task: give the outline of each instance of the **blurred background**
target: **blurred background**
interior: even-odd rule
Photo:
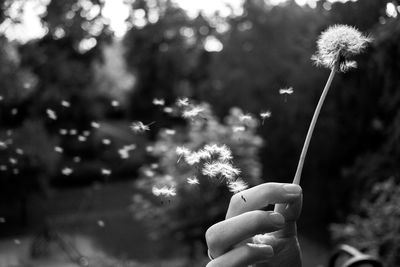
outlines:
[[[204,266],[207,261],[204,234],[207,228],[223,218],[231,194],[222,183],[199,176],[200,184],[188,184],[186,178],[196,172],[178,160],[175,149],[182,144],[195,150],[208,143],[227,144],[233,151],[235,165],[242,169],[244,180],[251,185],[270,181],[291,182],[311,117],[329,72],[315,67],[309,58],[316,52],[316,40],[321,31],[334,24],[348,24],[373,37],[373,42],[364,53],[356,58],[359,68],[336,76],[316,127],[303,172],[304,208],[298,227],[306,266],[324,266],[335,245],[344,242],[381,258],[387,266],[400,266],[400,74],[400,2],[391,0],[334,1],[330,0],[201,0],[1,0],[0,8],[0,266],[13,267],[31,266]],[[187,104],[185,98],[204,112],[201,120],[183,119],[180,113]],[[159,198],[152,193],[153,185],[174,185],[176,196]],[[142,121],[150,130],[131,131],[133,121]],[[242,118],[251,114],[248,124],[242,125]],[[291,88],[284,93],[278,89]]]

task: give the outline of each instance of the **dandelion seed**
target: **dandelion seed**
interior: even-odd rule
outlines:
[[[49,118],[53,120],[57,120],[57,116],[55,111],[51,109],[46,109],[46,112]]]
[[[55,149],[54,150],[59,153],[63,153],[63,151],[64,151],[62,147],[57,146],[53,148]]]
[[[66,167],[62,169],[62,174],[66,176],[68,176],[72,174],[73,173],[73,169],[68,167]]]
[[[103,220],[98,220],[97,222],[98,226],[103,228],[104,226],[105,228],[105,224]]]
[[[330,27],[321,34],[317,42],[318,51],[312,58],[316,64],[316,65],[325,67],[331,69],[338,63],[338,71],[344,72],[351,68],[355,68],[357,63],[348,59],[353,56],[361,53],[372,40],[370,37],[365,36],[355,28],[347,25],[335,25]]]
[[[109,169],[102,168],[101,170],[101,174],[107,176],[111,175],[112,173],[113,172]]]
[[[3,101],[4,99],[4,97],[0,95],[0,101]]]
[[[169,107],[166,107],[162,110],[166,113],[169,114],[173,112],[173,108]]]
[[[244,181],[241,179],[239,178],[234,181],[229,181],[228,186],[229,191],[233,192],[235,194],[248,188],[248,184]]]
[[[111,103],[111,106],[115,107],[119,107],[120,105],[119,101],[115,100],[114,99]]]
[[[19,169],[16,168],[12,170],[12,171],[14,175],[18,175],[19,173]]]
[[[266,118],[270,118],[271,116],[271,112],[269,111],[264,111],[266,112],[262,112],[261,111],[260,116],[262,120],[262,125],[263,125]]]
[[[251,115],[249,114],[241,114],[239,117],[239,119],[241,122],[250,121],[253,119]]]
[[[232,131],[235,132],[244,132],[245,131],[245,127],[243,126],[234,126],[233,128],[232,126]]]
[[[7,149],[7,144],[5,142],[1,141],[0,142],[0,148],[3,149]]]
[[[177,105],[181,107],[186,106],[190,105],[189,104],[189,99],[187,98],[178,98],[177,101]]]
[[[111,144],[111,140],[109,139],[102,139],[102,143],[105,145],[110,145]]]
[[[80,142],[85,142],[87,139],[85,136],[80,135],[79,134],[78,139]]]
[[[68,130],[64,129],[60,129],[59,131],[60,135],[64,135],[68,134]]]
[[[192,119],[200,115],[204,110],[205,109],[199,106],[195,106],[186,110],[182,113],[182,117],[188,119]]]
[[[70,135],[75,135],[79,132],[75,129],[70,129],[69,132]]]
[[[14,165],[16,165],[18,162],[18,160],[14,158],[10,157],[9,160],[10,163]]]
[[[172,129],[166,129],[165,132],[167,135],[175,135],[176,133],[176,131]]]
[[[121,158],[124,159],[130,158],[129,157],[129,152],[135,149],[136,149],[136,145],[134,144],[130,145],[127,145],[122,148],[118,150],[118,154],[119,153]]]
[[[61,103],[62,106],[65,107],[70,107],[70,105],[71,107],[70,102],[63,100]]]
[[[165,105],[165,101],[164,99],[160,99],[154,98],[152,102],[153,104],[154,105],[159,106],[163,106]]]
[[[185,155],[185,161],[188,163],[186,164],[193,165],[199,163],[201,160],[201,158],[199,154],[194,152],[195,153],[192,153]]]
[[[159,168],[159,164],[155,163],[153,163],[150,165],[151,169],[155,169]]]
[[[155,196],[161,196],[168,197],[175,196],[176,194],[176,189],[173,187],[172,186],[168,188],[168,187],[165,186],[161,188],[158,188],[154,186],[153,185],[152,192]]]
[[[0,171],[7,171],[8,167],[5,165],[0,165]]]
[[[5,223],[6,221],[7,220],[3,217],[0,217],[0,223]]]
[[[145,176],[150,177],[154,177],[155,173],[154,171],[147,169],[146,168],[143,172]]]
[[[187,183],[191,185],[194,185],[199,184],[199,181],[197,177],[194,176],[192,177],[187,178]]]
[[[202,170],[203,175],[208,176],[212,178],[214,178],[220,175],[224,178],[228,179],[229,180],[233,180],[236,176],[240,174],[240,170],[234,167],[230,163],[226,162],[222,162],[214,161],[215,162],[207,163],[205,164]]]
[[[83,136],[87,137],[90,136],[91,132],[86,130],[87,131],[83,131],[82,135],[83,133]]]
[[[151,130],[150,129],[149,126],[154,123],[154,122],[150,124],[146,125],[142,123],[144,122],[138,121],[137,122],[133,122],[131,126],[129,127],[136,133],[141,133],[147,131]]]
[[[279,89],[279,94],[284,95],[289,95],[293,94],[294,90],[293,91],[293,87],[288,87],[290,88],[285,88]]]
[[[20,148],[18,148],[15,150],[18,155],[23,155],[24,153],[24,151]]]
[[[150,153],[154,151],[154,147],[152,146],[146,146],[146,152]]]
[[[21,243],[22,242],[18,239],[14,239],[14,243],[17,245],[20,245]]]
[[[188,155],[192,152],[190,150],[183,146],[178,146],[176,149],[176,153],[179,157],[177,161],[178,164],[179,162],[183,155],[184,156]]]
[[[225,145],[219,146],[215,144],[211,145],[206,145],[204,148],[204,150],[211,154],[218,154],[219,156],[219,160],[224,161],[228,161],[232,159],[233,158],[231,150]]]
[[[75,156],[73,159],[74,162],[77,163],[81,162],[81,158],[79,156]]]
[[[98,122],[92,121],[91,123],[91,127],[94,128],[100,128],[100,124]]]
[[[18,109],[17,108],[13,108],[11,111],[11,114],[15,116],[16,115],[18,114]]]

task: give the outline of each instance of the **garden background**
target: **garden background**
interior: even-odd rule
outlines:
[[[116,27],[110,19],[111,0],[2,0],[0,8],[0,266],[205,266],[204,232],[208,227],[222,218],[231,194],[220,184],[204,179],[197,185],[189,187],[184,178],[175,182],[185,184],[175,197],[161,200],[152,194],[151,185],[158,181],[186,177],[188,170],[179,168],[175,148],[180,144],[219,143],[231,146],[237,164],[248,177],[250,185],[263,182],[291,182],[310,120],[329,71],[314,66],[310,59],[316,50],[316,40],[321,31],[334,24],[352,25],[373,38],[371,45],[357,58],[358,68],[336,77],[316,127],[303,172],[304,207],[298,226],[306,266],[324,266],[336,243],[345,242],[382,258],[388,266],[398,266],[400,262],[400,184],[400,39],[400,2],[385,0],[333,1],[319,0],[300,5],[301,1],[249,0],[227,6],[215,0],[215,11],[194,12],[178,1],[160,0],[126,0],[124,6],[116,11],[123,24]],[[201,128],[176,115],[176,100],[185,98],[204,107],[207,117]],[[237,127],[238,117],[253,113],[253,120],[240,134]],[[133,121],[143,121],[151,130],[136,134],[129,128]],[[293,87],[293,94],[280,94],[279,89]],[[38,32],[32,31],[35,21],[40,24]],[[259,118],[260,112],[270,112],[267,117]]]

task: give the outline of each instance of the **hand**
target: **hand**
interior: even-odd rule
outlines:
[[[257,264],[257,266],[272,267],[301,267],[301,253],[297,237],[296,222],[301,213],[302,201],[302,190],[300,186],[292,184],[270,183],[265,183],[243,191],[232,196],[226,216],[225,220],[211,226],[206,233],[206,239],[210,256],[214,258],[208,263],[207,267],[239,267]],[[275,211],[264,211],[262,209],[269,205],[278,203],[283,205],[275,205]]]

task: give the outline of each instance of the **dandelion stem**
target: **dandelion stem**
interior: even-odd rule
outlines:
[[[293,184],[300,184],[301,176],[304,163],[310,142],[320,111],[330,87],[338,67],[338,64],[335,64],[331,71],[331,72],[325,86],[313,115],[307,134],[301,153],[296,171],[295,176],[293,180]]]

